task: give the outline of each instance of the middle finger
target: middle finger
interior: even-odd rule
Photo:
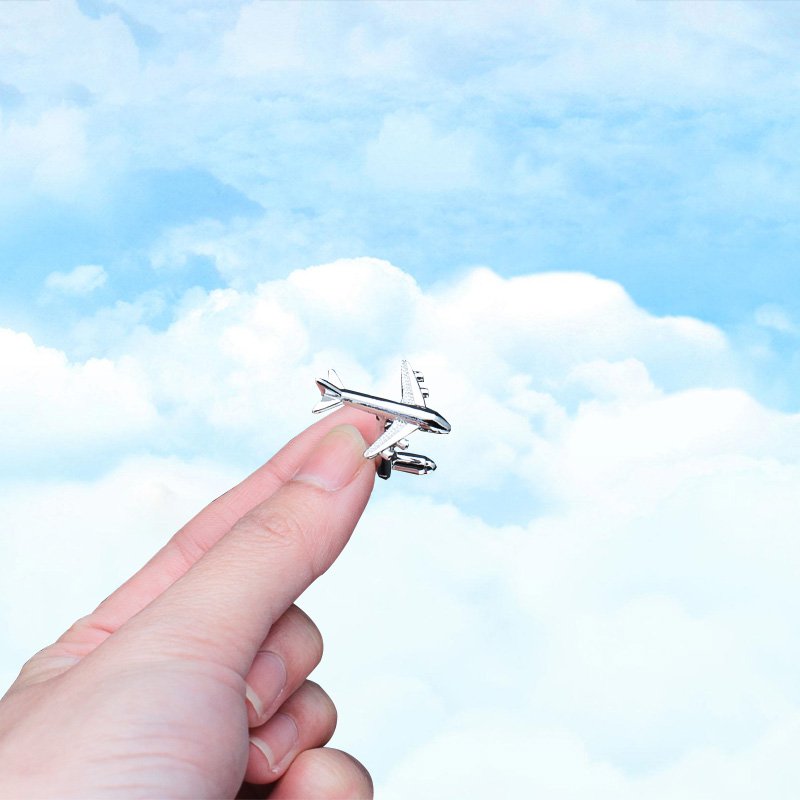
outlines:
[[[248,719],[248,726],[252,728],[262,725],[271,717],[284,700],[296,691],[321,660],[323,649],[322,636],[314,623],[297,605],[292,605],[274,624],[256,655],[246,678],[246,695]]]

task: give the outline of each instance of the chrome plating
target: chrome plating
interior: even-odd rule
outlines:
[[[387,479],[393,469],[420,475],[436,470],[436,465],[431,458],[419,454],[409,453],[407,437],[418,430],[431,433],[448,434],[452,427],[441,414],[427,407],[428,389],[424,385],[424,378],[421,372],[411,369],[409,362],[404,359],[401,363],[401,398],[399,402],[373,395],[346,389],[334,369],[329,371],[326,379],[317,379],[316,383],[322,398],[312,409],[313,413],[321,413],[340,407],[345,404],[374,415],[385,422],[384,431],[364,452],[365,458],[380,458],[378,476]]]

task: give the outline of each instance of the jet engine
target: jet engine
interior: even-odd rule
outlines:
[[[419,475],[423,475],[433,471],[437,468],[434,461],[426,456],[405,451],[401,453],[395,453],[391,459],[391,465],[392,469]]]

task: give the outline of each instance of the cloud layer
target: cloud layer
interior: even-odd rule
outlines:
[[[524,1],[469,5],[453,15],[448,4],[423,4],[401,11],[393,3],[185,2],[168,9],[146,1],[52,0],[47,3],[6,3],[0,55],[0,207],[9,226],[0,236],[0,253],[11,274],[0,295],[29,301],[46,275],[102,263],[113,298],[130,302],[138,289],[158,287],[177,295],[190,285],[218,286],[220,277],[244,288],[308,264],[373,252],[405,266],[424,282],[481,262],[508,276],[536,270],[583,269],[621,281],[646,307],[662,312],[692,313],[723,323],[740,322],[761,305],[781,303],[794,318],[800,311],[792,258],[799,242],[793,212],[800,178],[793,99],[798,65],[793,41],[800,21],[790,4],[738,4],[728,7],[655,4],[538,3],[535,15]],[[54,320],[41,321],[55,338],[63,332]]]
[[[0,423],[9,464],[27,464],[36,481],[5,477],[2,510],[10,535],[3,539],[0,578],[17,602],[3,611],[7,631],[2,669],[9,678],[21,659],[91,607],[194,511],[310,421],[314,377],[335,366],[348,385],[396,395],[400,357],[426,372],[433,405],[454,424],[451,437],[414,437],[414,449],[431,453],[441,468],[426,479],[400,475],[380,486],[349,550],[302,601],[327,636],[327,655],[318,675],[341,706],[338,746],[349,747],[372,768],[385,797],[473,797],[535,794],[565,798],[751,796],[789,797],[800,788],[793,752],[800,743],[796,678],[800,660],[796,582],[800,559],[794,516],[800,473],[800,417],[761,406],[743,388],[746,358],[720,329],[692,318],[654,316],[636,305],[620,285],[585,273],[551,273],[505,278],[483,268],[425,290],[409,274],[382,260],[362,258],[314,266],[254,287],[188,291],[164,326],[118,325],[132,310],[107,308],[73,334],[95,342],[95,355],[86,361],[40,345],[21,332],[3,331]],[[66,480],[78,461],[84,478]]]

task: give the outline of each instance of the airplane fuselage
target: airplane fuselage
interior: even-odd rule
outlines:
[[[450,425],[442,415],[430,408],[407,404],[367,394],[345,389],[339,389],[342,401],[362,410],[372,413],[383,419],[399,420],[418,426],[420,430],[433,433],[442,434],[449,433],[451,429]]]

